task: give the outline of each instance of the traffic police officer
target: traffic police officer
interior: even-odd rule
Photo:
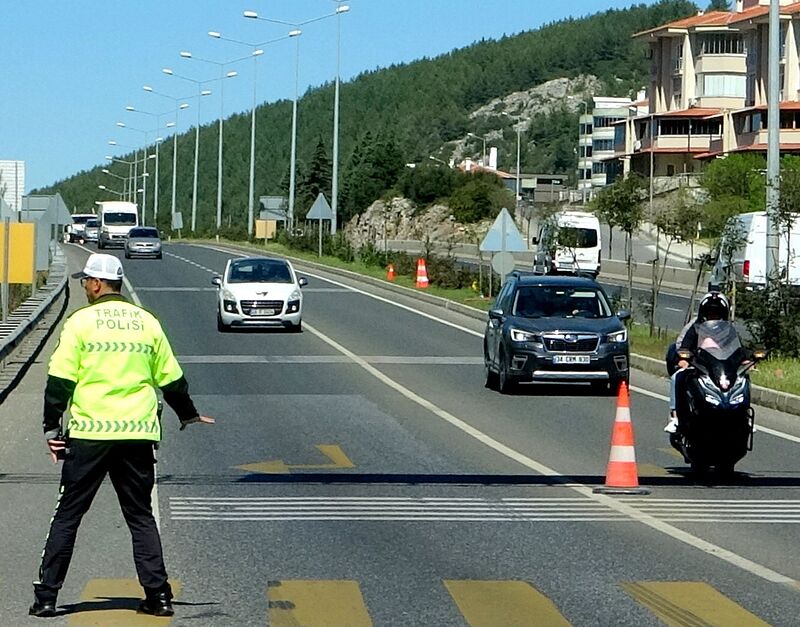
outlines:
[[[162,616],[173,615],[172,594],[163,558],[160,536],[152,513],[151,494],[154,483],[154,445],[162,438],[156,386],[161,389],[164,399],[178,415],[182,428],[193,423],[214,423],[213,418],[199,415],[188,393],[188,384],[156,317],[126,300],[121,294],[123,267],[116,257],[105,254],[91,254],[83,271],[72,276],[81,279],[89,304],[73,313],[66,321],[49,366],[44,405],[44,432],[53,462],[64,459],[59,497],[42,557],[38,580],[34,582],[35,600],[28,613],[38,617],[55,616],[57,596],[67,574],[79,525],[106,475],[109,474],[132,538],[134,559],[139,581],[146,594],[139,608],[141,612]],[[61,419],[69,405],[72,413],[65,434],[61,433]]]

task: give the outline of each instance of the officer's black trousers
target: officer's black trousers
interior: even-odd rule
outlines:
[[[39,601],[55,600],[67,574],[79,525],[106,475],[110,476],[123,514],[132,537],[134,559],[139,581],[149,596],[169,589],[159,533],[151,509],[151,494],[154,483],[154,462],[153,443],[144,441],[100,441],[71,439],[63,464],[60,494],[43,553],[38,582],[33,583]]]

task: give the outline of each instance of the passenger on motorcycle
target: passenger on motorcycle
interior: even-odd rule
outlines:
[[[730,307],[727,299],[722,293],[714,291],[705,295],[699,304],[697,318],[685,326],[679,335],[675,343],[671,345],[666,357],[668,371],[671,375],[670,388],[670,412],[667,424],[664,429],[667,433],[674,434],[678,433],[679,423],[676,411],[676,388],[684,371],[689,365],[687,361],[679,358],[678,353],[679,349],[687,349],[695,353],[698,348],[698,325],[709,320],[728,320]]]

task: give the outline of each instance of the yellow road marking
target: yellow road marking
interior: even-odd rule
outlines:
[[[145,596],[138,581],[134,579],[92,579],[87,583],[82,592],[79,605],[69,617],[68,624],[72,626],[133,627],[151,627],[169,625],[172,619],[168,617],[160,618],[136,613],[139,603]],[[170,581],[173,591],[173,595],[177,597],[181,589],[180,581]]]
[[[735,625],[739,627],[769,627],[769,624],[763,621],[719,592],[711,586],[702,582],[635,582],[623,584],[623,588],[635,599],[649,609],[660,619],[670,627],[687,627],[724,626]]]
[[[659,451],[665,453],[682,461],[684,460],[683,455],[679,452],[673,448],[668,448],[658,448]]]
[[[571,625],[557,609],[551,600],[525,581],[512,581],[445,580],[444,584],[470,627],[495,627],[513,625],[517,627],[537,626],[554,627],[562,627]]]
[[[652,464],[646,464],[639,463],[637,466],[639,477],[646,476],[655,476],[662,477],[669,476],[669,473],[664,467]]]
[[[346,580],[287,580],[270,582],[267,592],[269,604],[268,624],[274,627],[340,627],[344,625],[351,627],[371,627],[372,623],[357,582]]]
[[[260,462],[236,466],[236,468],[249,472],[265,474],[283,474],[288,473],[294,470],[334,470],[350,468],[354,468],[355,464],[351,461],[338,445],[327,444],[329,445],[314,445],[326,458],[330,459],[330,463],[318,464],[288,464],[282,460],[273,460],[264,462]]]

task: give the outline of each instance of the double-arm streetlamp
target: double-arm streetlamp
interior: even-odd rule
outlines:
[[[102,190],[116,195],[117,197],[122,198],[125,196],[125,192],[121,192],[111,189],[104,185],[98,185],[97,187]]]
[[[108,160],[125,164],[129,166],[128,184],[126,187],[126,198],[130,201],[135,201],[135,192],[134,190],[138,183],[138,148],[124,144],[120,144],[114,140],[110,140],[106,143],[113,148],[125,148],[134,151],[134,159],[130,161],[116,157],[106,156]]]
[[[191,59],[218,66],[220,73],[219,77],[220,85],[220,105],[219,128],[218,159],[217,205],[216,210],[216,224],[217,236],[221,227],[222,205],[222,184],[223,134],[224,102],[224,79],[236,77],[239,73],[235,71],[225,72],[225,67],[249,58],[252,55],[223,62],[216,61],[194,56],[190,51],[180,51],[180,58]],[[174,72],[167,72],[165,67],[165,73],[169,74]]]
[[[143,169],[142,176],[143,180],[142,185],[142,198],[141,221],[143,226],[145,223],[145,213],[147,198],[147,178],[149,175],[147,171],[147,163],[149,159],[154,157],[156,155],[150,155],[147,146],[147,130],[140,129],[128,126],[125,123],[117,121],[116,125],[121,128],[126,128],[130,130],[142,133],[144,141],[144,153],[142,171]],[[138,179],[135,185],[138,186]]]
[[[281,41],[293,36],[292,33],[300,34],[300,31],[293,31],[285,36],[264,42],[252,43],[222,36],[218,31],[209,31],[208,35],[213,38],[223,41],[234,43],[252,48],[251,54],[253,59],[253,98],[251,118],[250,159],[249,182],[248,211],[248,219],[247,224],[248,236],[252,237],[254,220],[255,190],[254,186],[255,166],[256,109],[257,105],[257,58],[263,54],[262,46]]]
[[[196,228],[197,200],[198,171],[199,155],[200,104],[201,97],[203,97],[211,95],[211,90],[201,88],[205,84],[218,79],[211,79],[202,81],[183,76],[175,73],[169,67],[162,70],[167,75],[194,83],[197,88],[197,117],[195,133],[195,143],[193,173],[192,202],[191,227],[191,231],[194,232]]]
[[[334,107],[333,151],[332,174],[332,208],[331,234],[335,234],[337,225],[338,197],[339,127],[339,94],[340,72],[340,22],[339,17],[350,10],[349,5],[341,4],[341,0],[334,0],[338,3],[335,12],[299,22],[293,22],[261,17],[257,12],[248,10],[243,13],[243,17],[295,27],[288,35],[295,38],[302,33],[298,27],[333,17],[337,17],[337,41]],[[292,225],[294,215],[296,120],[299,63],[299,38],[296,47],[295,74],[295,95],[293,107],[292,138],[292,160],[290,178],[289,220]]]
[[[174,121],[173,144],[173,150],[172,167],[173,165],[172,178],[171,211],[171,221],[170,228],[174,228],[176,209],[176,193],[177,171],[177,148],[178,132],[177,134],[178,111],[189,108],[189,103],[179,103],[180,100],[184,100],[186,98],[178,98],[156,91],[150,85],[146,85],[142,88],[148,92],[172,100],[175,106],[174,109],[175,116]]]

